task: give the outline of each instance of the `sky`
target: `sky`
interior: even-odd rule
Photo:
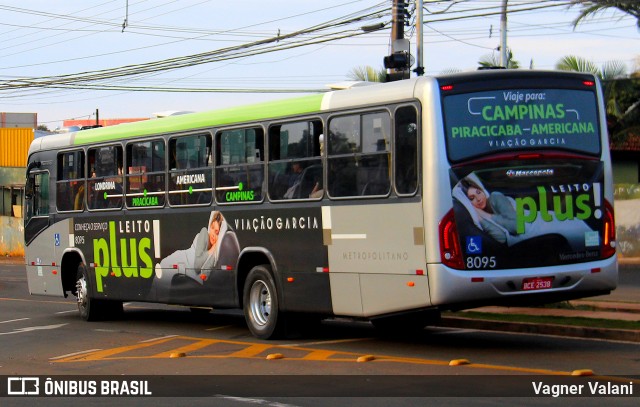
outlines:
[[[329,84],[345,81],[353,68],[367,65],[382,69],[383,57],[390,53],[391,0],[332,0],[314,1],[264,0],[225,1],[221,0],[22,0],[0,2],[0,112],[37,112],[38,122],[52,130],[61,127],[64,119],[95,119],[96,109],[100,118],[154,117],[154,113],[170,111],[202,111],[300,95],[305,92],[326,90]],[[634,18],[617,11],[607,11],[586,20],[574,30],[573,23],[579,8],[569,8],[566,1],[534,0],[508,0],[507,43],[522,68],[552,69],[563,56],[575,55],[592,61],[600,66],[611,60],[623,62],[629,72],[640,69],[640,32]],[[424,1],[424,65],[427,76],[453,70],[476,70],[480,58],[495,53],[500,41],[500,0]],[[44,83],[53,84],[64,75],[71,76],[101,70],[99,81],[74,82],[73,89],[42,87]],[[119,68],[132,66],[136,76],[103,76]],[[405,34],[415,55],[417,39],[414,27],[406,27]],[[368,32],[361,27],[372,27],[380,23],[386,24],[383,30]],[[15,87],[25,80],[40,87]],[[171,88],[172,92],[147,91],[151,88]],[[138,64],[152,68],[142,73]]]

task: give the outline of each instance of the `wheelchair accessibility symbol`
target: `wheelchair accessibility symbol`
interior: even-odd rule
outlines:
[[[466,244],[465,246],[467,255],[468,254],[481,254],[482,252],[482,237],[480,236],[467,236],[466,239]]]
[[[55,232],[54,237],[55,246],[60,246],[60,234]]]

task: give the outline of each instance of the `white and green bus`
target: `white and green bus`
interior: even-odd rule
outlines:
[[[153,120],[39,138],[33,142],[28,157],[25,221],[26,263],[30,293],[55,296],[76,294],[81,317],[88,320],[108,318],[123,311],[123,302],[151,302],[199,307],[243,309],[251,333],[260,339],[282,335],[285,324],[334,317],[369,319],[378,327],[419,328],[436,321],[442,310],[457,310],[491,304],[538,304],[609,293],[618,284],[611,167],[602,92],[593,75],[542,71],[500,70],[418,78],[284,100]]]

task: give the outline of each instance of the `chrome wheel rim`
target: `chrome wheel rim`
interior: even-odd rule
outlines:
[[[87,296],[87,284],[83,275],[82,277],[78,279],[76,283],[77,299],[77,304],[80,311],[86,309],[88,297]]]
[[[253,319],[258,325],[262,326],[266,325],[269,321],[271,313],[271,294],[269,288],[263,281],[260,280],[253,283],[250,292],[250,308]]]

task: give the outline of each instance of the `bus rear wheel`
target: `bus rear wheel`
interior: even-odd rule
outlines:
[[[270,267],[266,265],[260,265],[255,267],[250,271],[245,283],[243,293],[243,308],[246,321],[249,329],[254,336],[261,339],[273,339],[281,335],[284,330],[284,314],[279,311],[279,305],[276,287],[274,280],[270,271]]]

